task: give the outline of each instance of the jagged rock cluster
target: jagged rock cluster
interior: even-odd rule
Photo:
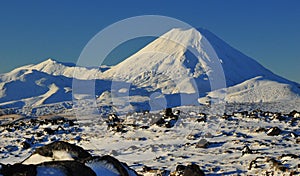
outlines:
[[[1,148],[0,153],[16,151],[18,150],[20,151],[28,149],[36,145],[50,141],[60,140],[56,137],[64,135],[68,135],[75,140],[79,140],[81,139],[78,133],[83,130],[76,124],[75,120],[71,120],[63,117],[58,116],[54,116],[54,117],[42,119],[34,118],[22,118],[14,120],[11,122],[0,125],[0,134],[4,135],[7,137],[12,136],[17,133],[24,133],[29,137],[25,137],[21,140],[15,141],[12,145]]]
[[[136,128],[148,129],[150,127],[146,125],[139,125],[132,123],[125,123],[125,121],[124,119],[120,119],[116,114],[110,114],[107,119],[106,121],[108,128],[106,129],[111,130],[117,132],[121,132],[123,133],[127,132],[127,128],[128,126],[132,126]],[[158,115],[159,117],[151,121],[150,125],[156,125],[160,127],[169,128],[175,127],[174,126],[178,120],[180,113],[179,109],[178,111],[177,109],[175,113],[172,112],[172,108],[168,108],[164,110],[164,114],[160,117],[160,115]],[[143,113],[145,114],[144,115],[148,113],[148,111],[147,111]]]

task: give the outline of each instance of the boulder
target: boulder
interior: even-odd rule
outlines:
[[[270,136],[277,136],[283,131],[277,127],[273,127],[271,128],[267,131],[267,135]]]
[[[201,139],[196,145],[196,148],[208,148],[210,143],[205,139]]]
[[[176,170],[175,172],[171,173],[171,176],[205,176],[205,174],[200,168],[197,164],[191,163],[193,164],[186,165],[188,166],[181,165],[177,165]]]
[[[184,171],[183,176],[205,176],[205,173],[201,170],[199,166],[195,164],[190,164],[189,166],[188,164]]]
[[[74,145],[76,144],[71,144],[67,142],[59,141],[57,141],[50,144],[37,148],[35,152],[22,162],[24,164],[38,164],[46,161],[53,160],[73,160],[80,161],[85,159],[91,157],[91,154],[90,154],[81,147]],[[35,159],[37,158],[42,158],[39,160]]]
[[[253,151],[247,146],[245,146],[242,150],[242,156],[246,154],[253,154]]]

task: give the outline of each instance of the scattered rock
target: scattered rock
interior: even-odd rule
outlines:
[[[146,166],[143,166],[143,169],[141,173],[144,175],[148,175],[159,176],[169,176],[170,174],[168,173],[171,173],[167,170],[162,170]]]
[[[208,122],[205,114],[194,112],[181,115],[183,127],[191,127],[189,123],[198,122],[207,122],[197,124],[199,129],[193,130],[191,135],[186,137],[191,140],[200,140],[195,142],[178,144],[171,146],[157,144],[151,151],[160,153],[163,149],[175,151],[173,148],[181,147],[185,150],[195,147],[204,149],[209,148],[209,152],[231,155],[230,153],[236,154],[236,149],[242,151],[242,155],[251,154],[256,154],[242,158],[241,162],[233,161],[229,164],[224,162],[216,167],[216,163],[212,164],[204,163],[207,168],[218,168],[208,170],[220,174],[225,173],[224,167],[235,163],[240,164],[249,163],[248,159],[255,157],[257,153],[264,157],[269,154],[271,159],[261,161],[257,160],[251,162],[249,168],[255,171],[249,171],[249,174],[258,173],[263,169],[277,169],[276,174],[278,170],[285,171],[289,168],[291,172],[294,168],[294,163],[300,160],[298,155],[292,154],[281,154],[289,152],[288,147],[293,148],[298,146],[292,142],[300,144],[299,132],[297,127],[289,128],[291,124],[298,126],[300,120],[297,116],[298,111],[288,114],[290,115],[273,112],[254,111],[250,113],[236,112],[226,117],[227,121],[216,119],[222,123],[215,136],[209,133],[205,133],[205,129],[216,126],[210,123],[215,121],[211,117]],[[89,141],[88,137],[76,131],[79,127],[68,128],[77,124],[72,121],[68,121],[62,118],[53,118],[55,119],[43,120],[32,119],[21,122],[16,121],[13,123],[0,125],[0,133],[9,137],[16,135],[10,132],[16,132],[16,134],[23,137],[14,141],[13,145],[3,145],[0,149],[3,158],[24,156],[24,154],[29,152],[31,147],[40,145],[51,140],[58,140],[65,139],[62,134],[71,134],[66,135],[67,139],[85,142]],[[26,163],[10,165],[0,165],[0,176],[4,172],[12,176],[11,172],[15,172],[20,175],[32,175],[44,168],[49,168],[63,172],[87,172],[92,171],[89,176],[101,171],[92,169],[99,168],[106,168],[106,166],[119,173],[118,167],[122,167],[129,173],[130,168],[124,163],[120,165],[112,163],[110,159],[98,159],[102,157],[93,157],[83,149],[77,151],[71,147],[58,147],[65,145],[55,141],[52,146],[47,149],[42,149],[38,148],[34,153],[48,158],[52,161],[40,160],[44,163]],[[139,114],[133,114],[131,117],[138,123],[130,124],[126,118],[125,122],[115,114],[110,115],[106,123],[112,131],[121,132],[132,129],[136,132],[152,132],[156,138],[160,138],[160,134],[173,134],[177,130],[157,128],[153,124],[151,120],[159,117],[156,123],[157,126],[168,128],[172,128],[176,124],[180,111],[173,113],[171,108],[167,108],[163,115],[147,113],[148,121],[136,120]],[[154,162],[165,163],[169,161],[174,161],[179,158],[179,162],[185,161],[186,158],[193,159],[194,153],[186,154],[178,155],[173,157],[157,156]],[[187,166],[182,165],[178,165],[176,169],[176,176],[191,175],[195,171],[185,172]],[[131,139],[138,143],[144,143],[139,141],[152,141],[151,136],[145,135],[141,135]],[[62,161],[56,151],[66,151],[68,161]],[[155,174],[166,175],[170,171],[163,169],[152,169]],[[264,139],[260,134],[252,134],[256,132],[263,132],[269,136],[277,136],[282,134],[282,138],[269,137]],[[118,148],[108,153],[112,156],[117,156],[124,153],[118,153]],[[227,146],[221,147],[224,143],[213,142],[221,139],[229,142]],[[269,151],[275,144],[280,150],[276,149],[273,156]],[[141,146],[139,146],[128,150],[132,152],[138,148],[139,153],[143,151]],[[253,121],[259,125],[253,126],[243,125]],[[138,168],[143,165],[137,161],[132,166]],[[244,117],[257,118],[265,121],[260,124],[260,121],[246,118]],[[259,149],[254,151],[247,146],[250,145]],[[81,156],[80,153],[86,152],[87,156]],[[237,171],[233,174],[239,174],[245,171]],[[129,139],[125,133],[123,139]],[[79,167],[84,170],[74,169],[74,167]],[[18,134],[25,134],[26,138],[23,136]],[[240,145],[246,145],[242,149]],[[85,164],[89,162],[89,167]],[[271,121],[273,118],[278,120]],[[279,125],[278,127],[269,127]],[[214,140],[208,139],[214,137]],[[200,139],[203,135],[204,139]],[[73,144],[65,144],[68,146]],[[144,123],[149,125],[142,125]]]
[[[232,116],[240,118],[246,117],[248,115],[248,111],[244,111],[240,112],[234,112],[233,111]]]
[[[201,170],[199,166],[195,164],[191,164],[189,165],[185,168],[183,176],[205,176],[205,173]]]
[[[207,138],[213,138],[214,137],[210,132],[206,132],[208,133],[205,133],[204,137]]]
[[[179,165],[176,167],[176,171],[170,174],[170,176],[205,176],[205,174],[200,168],[197,164],[190,164],[186,166],[183,165]]]
[[[198,123],[203,122],[207,122],[207,115],[204,113],[199,113],[197,118],[196,121],[196,122],[200,122]]]
[[[139,137],[138,140],[141,141],[146,141],[148,139],[145,137]]]
[[[168,116],[172,116],[173,115],[172,108],[166,108],[164,112],[165,114],[163,115]]]
[[[110,155],[117,156],[119,155],[119,152],[115,150],[112,150],[110,153],[112,154]]]
[[[210,144],[206,139],[202,139],[196,144],[196,148],[208,148]]]
[[[33,145],[35,140],[34,136],[30,137],[32,138],[26,138],[24,142],[21,144],[23,149],[24,149],[24,150],[29,148]]]
[[[227,115],[225,112],[222,117],[221,115],[221,117],[222,119],[229,120],[229,119],[231,116],[232,115]]]
[[[121,119],[115,114],[111,114],[108,116],[108,120],[107,118],[106,122],[108,126],[108,129],[116,132],[125,133],[127,132],[126,127],[123,123],[125,121]]]
[[[156,125],[161,127],[166,123],[164,119],[163,118],[159,118],[155,123]]]
[[[294,132],[290,132],[290,136],[294,138],[297,138],[299,135]]]
[[[270,136],[279,136],[277,135],[281,134],[282,130],[281,130],[277,127],[273,127],[271,128],[267,131],[267,135]]]
[[[271,118],[272,120],[277,119],[275,120],[283,121],[287,119],[283,116],[282,115],[281,113],[274,113],[272,117]]]
[[[174,115],[171,108],[166,108],[163,117],[160,118],[155,121],[155,124],[160,127],[173,128],[176,123],[178,119],[178,114],[179,116],[180,112],[178,109]]]
[[[110,123],[117,123],[121,122],[121,121],[117,115],[115,114],[110,114],[108,117],[108,118],[107,122]]]
[[[201,136],[198,134],[189,134],[187,137],[188,140],[195,140]]]
[[[271,158],[267,158],[267,160],[266,161],[271,163],[273,168],[276,170],[279,170],[284,172],[288,170],[288,168],[284,166],[281,162],[276,160],[277,159]]]
[[[285,157],[289,157],[293,159],[295,159],[299,158],[299,156],[294,154],[283,154],[278,158],[281,159]]]
[[[253,151],[247,146],[245,146],[242,150],[242,156],[246,154],[253,154]]]
[[[294,110],[288,114],[290,115],[288,116],[296,118],[300,118],[300,112],[298,112],[295,110]]]
[[[256,129],[255,132],[259,133],[260,132],[266,132],[268,130],[262,127],[260,127]]]

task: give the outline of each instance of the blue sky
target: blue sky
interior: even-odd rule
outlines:
[[[300,9],[300,1],[294,0],[285,1],[273,0],[212,0],[208,1],[197,0],[193,1],[159,0],[144,1],[138,0],[118,1],[112,0],[105,2],[98,1],[66,0],[39,1],[37,0],[19,1],[0,1],[0,73],[7,72],[16,67],[32,63],[37,63],[50,57],[63,62],[71,62],[76,63],[80,53],[88,41],[102,29],[113,23],[123,19],[139,15],[163,15],[173,17],[188,23],[192,26],[206,28],[240,51],[253,58],[272,71],[284,77],[294,81],[300,82]]]

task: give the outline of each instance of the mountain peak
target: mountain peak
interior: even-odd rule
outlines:
[[[51,58],[48,58],[48,59],[36,65],[54,65],[58,64],[64,66],[70,67],[74,67],[77,66],[73,63],[71,63],[61,62]]]
[[[163,93],[176,93],[180,88],[180,92],[191,93],[199,92],[203,93],[211,91],[210,81],[225,81],[227,87],[233,86],[241,83],[247,80],[260,76],[270,80],[274,80],[281,83],[290,84],[291,82],[280,77],[274,74],[254,60],[235,49],[225,42],[207,30],[201,28],[197,29],[193,28],[189,29],[185,29],[175,28],[164,34],[152,42],[136,53],[117,65],[106,71],[103,77],[109,79],[111,78],[119,80],[123,80],[131,82],[138,86],[151,87],[155,90],[162,90]],[[214,67],[214,64],[219,64],[221,67]],[[222,70],[216,70],[216,68],[222,68]],[[219,75],[217,78],[212,75]],[[220,75],[223,71],[224,76]],[[225,76],[225,80],[221,80]],[[216,79],[211,79],[213,77]]]
[[[193,28],[187,29],[178,28],[174,28],[162,36],[162,38],[164,38],[172,40],[181,44],[185,46],[190,45],[194,45],[200,42],[201,38],[202,38],[202,34],[200,32]]]
[[[54,59],[50,58],[49,58],[44,61],[40,63],[51,64],[56,63],[58,62]]]
[[[47,69],[51,69],[56,66],[58,65],[57,61],[50,58],[48,58],[48,59],[33,66],[33,70],[34,69],[39,71]]]
[[[56,62],[56,60],[52,58],[48,58],[46,61],[52,62]]]

